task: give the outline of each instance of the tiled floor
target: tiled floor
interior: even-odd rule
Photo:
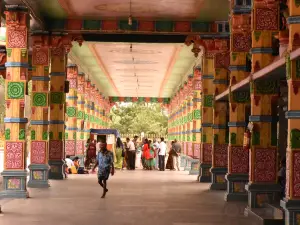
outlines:
[[[196,182],[196,176],[187,175],[187,172],[174,172],[144,171],[138,170],[136,171],[118,171],[115,176],[111,177],[109,181],[109,191],[106,199],[100,199],[101,191],[100,187],[97,183],[96,175],[74,175],[63,181],[51,181],[51,188],[42,190],[40,189],[29,190],[31,198],[27,199],[5,200],[0,200],[3,212],[0,216],[0,225],[101,225],[219,225],[245,225],[245,220],[243,213],[245,204],[227,203],[224,202],[224,192],[214,192],[208,191],[209,184],[201,184]]]

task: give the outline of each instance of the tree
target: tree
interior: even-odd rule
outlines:
[[[160,134],[164,135],[167,134],[168,119],[166,114],[163,111],[160,104],[154,103],[145,104],[139,103],[130,103],[123,105],[118,105],[113,108],[111,112],[111,120],[110,127],[119,130],[120,133],[127,134],[139,134],[143,132],[146,134],[155,134],[159,135]]]

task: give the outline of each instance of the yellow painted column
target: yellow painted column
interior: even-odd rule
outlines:
[[[226,190],[227,186],[227,183],[225,179],[225,176],[227,172],[228,156],[228,127],[227,125],[229,113],[228,112],[228,101],[219,101],[213,103],[213,123],[212,127],[213,131],[212,161],[212,166],[211,170],[212,176],[212,183],[210,187],[211,190]],[[213,79],[214,87],[214,97],[223,92],[227,89],[228,81],[228,70],[230,58],[229,57],[229,51],[226,51],[215,54],[214,59],[214,81]]]
[[[49,187],[48,176],[49,167],[48,162],[48,128],[49,120],[48,122],[49,94],[49,79],[50,81],[49,72],[50,54],[49,37],[48,32],[37,32],[32,35],[32,83],[31,106],[31,117],[30,144],[31,148],[30,157],[31,164],[29,165],[30,173],[30,179],[27,185],[32,188],[45,188]]]
[[[290,55],[287,55],[286,66],[286,72],[288,87],[288,111],[285,116],[288,120],[288,137],[287,144],[288,142],[286,157],[286,183],[285,198],[281,202],[281,206],[285,211],[285,223],[288,225],[298,225],[300,220],[300,193],[299,188],[300,182],[299,177],[300,171],[299,167],[300,163],[300,143],[299,139],[300,129],[300,122],[299,118],[300,112],[299,98],[300,82],[300,59],[290,60]],[[296,1],[288,0],[289,8],[289,17],[287,22],[289,23],[289,50],[290,52],[297,49],[299,50],[300,44],[299,40],[300,30],[300,2]]]
[[[225,197],[226,201],[248,201],[248,194],[245,189],[245,185],[248,183],[249,173],[249,152],[243,148],[244,133],[247,126],[250,113],[250,95],[249,91],[238,91],[232,92],[230,87],[229,105],[229,121],[228,125],[229,129],[228,164],[228,172],[226,176],[227,184],[227,191]],[[249,52],[251,48],[252,39],[251,36],[251,10],[244,10],[241,12],[237,12],[235,2],[232,2],[231,9],[231,22],[230,63],[230,82],[229,86],[231,87],[249,76],[251,69],[248,62],[250,62],[250,56]],[[243,45],[237,45],[237,43],[243,43]]]
[[[80,165],[84,167],[84,123],[85,107],[84,109],[85,101],[85,75],[83,72],[79,72],[77,78],[77,127],[76,146],[76,154],[80,159]]]
[[[214,57],[210,54],[206,54],[203,59],[203,64],[202,69],[203,67],[202,82],[202,94],[201,98],[202,102],[201,108],[202,114],[201,120],[202,134],[200,152],[200,165],[199,182],[211,182],[211,175],[210,171],[212,160],[212,145],[213,137],[212,139],[213,109],[213,104],[214,86],[213,82],[214,76]]]
[[[94,126],[96,125],[95,122],[95,107],[96,93],[96,89],[95,84],[92,84],[91,86],[90,103],[90,118],[91,130],[93,127],[93,129],[97,128]]]
[[[86,145],[86,141],[90,138],[90,97],[91,81],[89,79],[85,81],[85,103],[84,108],[85,112],[84,117],[84,128],[85,138],[84,140]]]
[[[193,99],[192,98],[193,104],[193,126],[192,130],[193,136],[193,140],[194,158],[199,159],[200,159],[200,153],[201,133],[201,104],[202,106],[201,99],[202,86],[201,67],[197,66],[194,70],[193,88],[194,92]]]
[[[5,126],[4,159],[4,171],[2,172],[3,180],[3,190],[0,195],[2,197],[24,198],[28,197],[27,186],[26,188],[27,175],[25,159],[26,153],[26,132],[25,127],[28,120],[24,115],[25,99],[28,77],[27,78],[28,68],[28,18],[29,20],[27,8],[20,6],[16,6],[6,5],[6,9],[5,13],[6,19],[6,40],[7,62],[5,63],[6,69],[6,75],[5,86],[6,116],[4,119]]]
[[[50,106],[49,111],[49,162],[50,168],[49,175],[49,179],[65,179],[64,162],[65,155],[64,146],[65,124],[65,91],[66,69],[66,50],[69,49],[70,41],[68,37],[63,34],[55,33],[50,38],[51,48],[50,71],[50,95],[49,102]]]
[[[277,156],[277,103],[279,91],[278,86],[278,80],[274,79],[265,79],[252,81],[250,85],[251,107],[251,114],[249,120],[253,125],[251,140],[249,179],[249,183],[246,187],[248,194],[248,209],[260,207],[266,202],[272,203],[280,191],[280,188],[277,182],[278,161]],[[257,71],[271,63],[273,59],[272,52],[272,33],[279,30],[279,10],[278,1],[270,4],[266,2],[254,1],[252,15],[252,47],[251,51],[252,55],[252,73]]]
[[[71,64],[67,65],[67,79],[69,82],[69,93],[67,93],[66,98],[66,122],[65,143],[65,154],[71,156],[75,156],[76,154],[76,142],[78,129],[77,126],[77,104],[78,98],[77,94],[78,86],[78,68],[76,64]]]

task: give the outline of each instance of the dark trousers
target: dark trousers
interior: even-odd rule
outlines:
[[[136,155],[135,151],[128,151],[128,157],[129,165],[129,169],[134,170],[135,168],[135,163]]]
[[[163,155],[159,155],[159,170],[164,171],[165,169],[165,156]]]

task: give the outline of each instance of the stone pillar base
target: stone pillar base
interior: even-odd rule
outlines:
[[[184,171],[190,171],[191,169],[192,160],[193,160],[190,156],[186,156],[186,166],[184,167]]]
[[[48,178],[49,165],[41,164],[32,164],[28,167],[30,170],[30,176],[28,184],[28,187],[33,188],[46,188],[50,187],[49,183]]]
[[[266,203],[271,203],[269,204],[275,203],[280,201],[280,195],[281,189],[279,185],[280,184],[260,184],[250,183],[245,186],[245,187],[248,192],[248,208],[261,208]]]
[[[29,194],[26,188],[27,172],[26,170],[14,171],[7,171],[7,170],[0,173],[3,177],[3,191],[0,192],[0,198],[28,198]]]
[[[293,200],[283,199],[285,200],[281,200],[280,205],[285,211],[285,221],[287,225],[299,225],[300,206],[300,200]]]
[[[199,172],[199,182],[202,183],[207,183],[211,182],[211,174],[210,172],[211,164],[200,163]]]
[[[65,179],[66,175],[65,174],[65,165],[63,160],[49,160],[49,164],[50,168],[49,173],[49,179],[60,180],[61,180]]]
[[[190,175],[199,175],[199,166],[200,162],[199,159],[192,159],[191,164],[191,170],[189,172]]]
[[[227,192],[225,195],[225,201],[247,201],[248,199],[248,193],[245,188],[245,186],[248,182],[248,174],[227,174],[225,177],[227,181]]]
[[[212,168],[210,169],[212,178],[212,183],[210,187],[210,190],[226,190],[227,186],[227,182],[226,181],[225,176],[227,172],[227,168]]]
[[[187,163],[186,156],[187,155],[181,155],[180,158],[180,167],[181,167],[185,168]]]

